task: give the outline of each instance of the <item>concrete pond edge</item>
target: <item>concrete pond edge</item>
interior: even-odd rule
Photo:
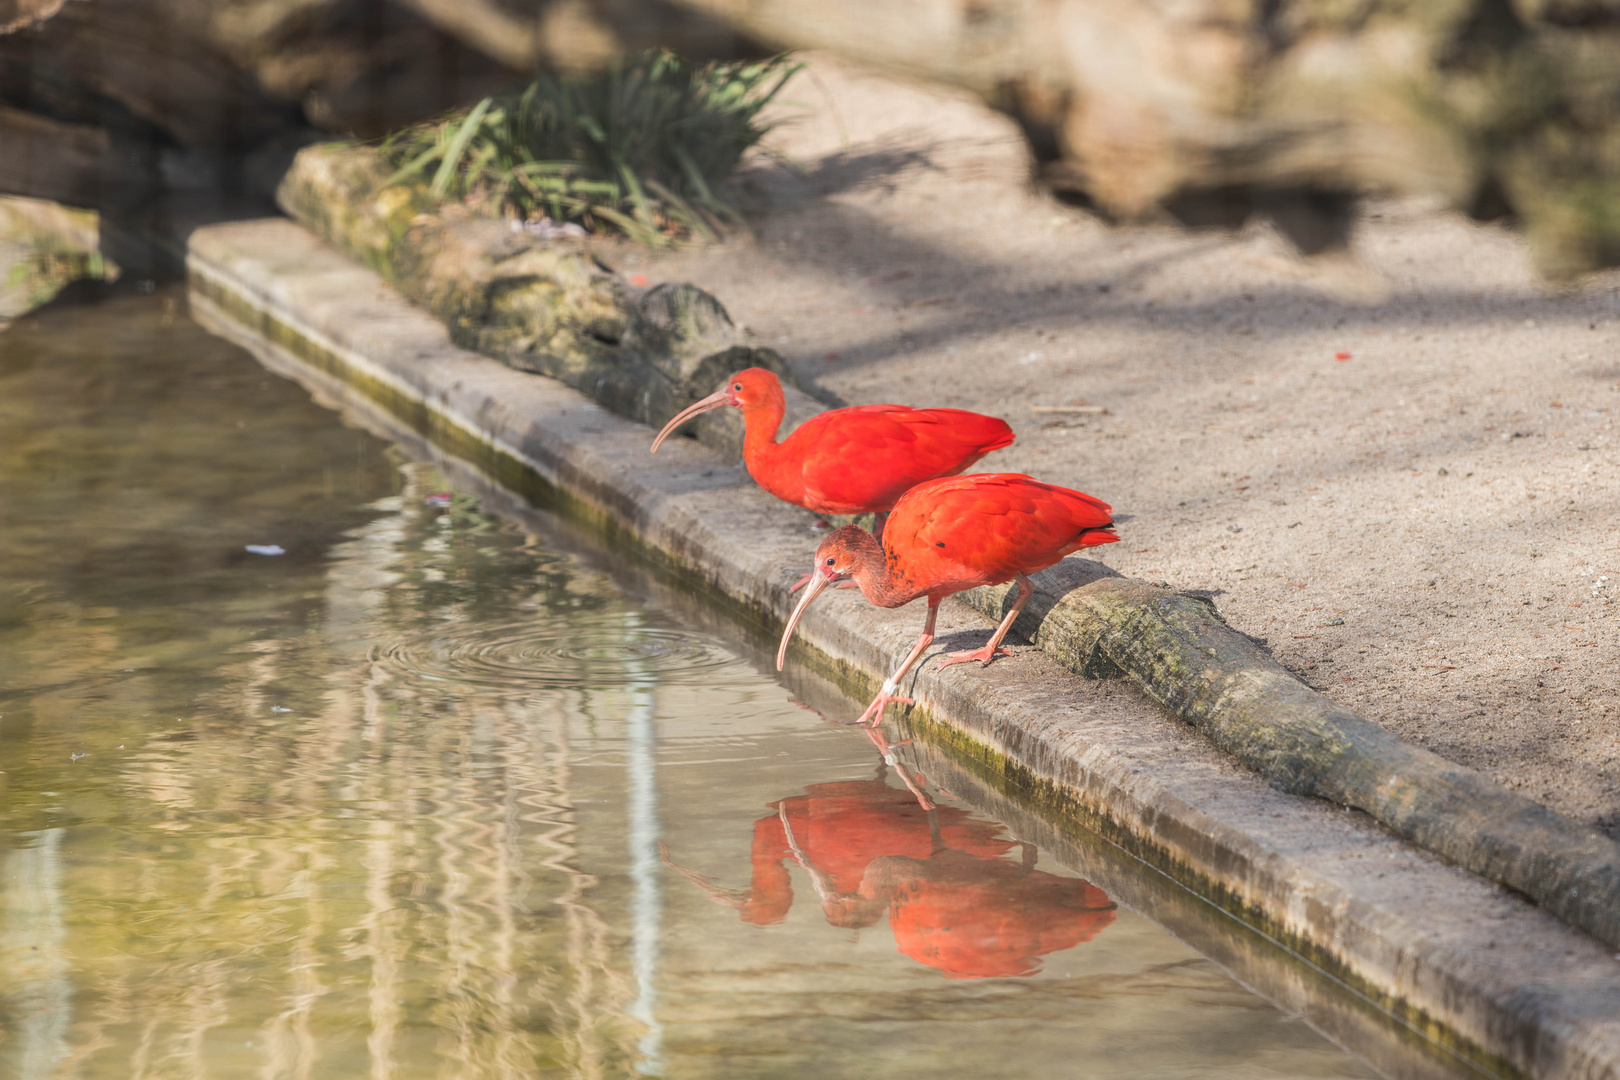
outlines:
[[[994,666],[972,681],[919,673],[909,725],[930,730],[978,774],[1092,829],[1263,933],[1483,1071],[1503,1075],[1620,1077],[1620,969],[1597,944],[1499,889],[1457,883],[1467,876],[1430,858],[1423,866],[1457,891],[1477,893],[1487,915],[1521,938],[1510,950],[1474,956],[1454,928],[1433,934],[1418,918],[1358,894],[1353,880],[1311,866],[1307,841],[1276,842],[1212,804],[1201,806],[1131,762],[1100,743],[1082,748],[1070,729],[1045,724],[1034,684],[1007,681]],[[409,427],[513,491],[546,500],[690,584],[699,585],[758,634],[778,631],[790,605],[785,586],[808,561],[803,515],[738,487],[736,469],[690,441],[654,471],[644,459],[650,432],[611,415],[574,392],[458,349],[430,317],[411,308],[379,279],[292,223],[277,219],[212,227],[193,234],[189,258],[194,306],[207,323],[261,352],[270,349],[352,388]],[[1041,591],[1017,628],[1080,677],[1129,672],[1152,698],[1269,780],[1286,813],[1323,814],[1309,794],[1382,815],[1392,831],[1530,894],[1548,892],[1547,907],[1620,936],[1611,904],[1618,860],[1610,842],[1391,735],[1306,688],[1198,599],[1114,576],[1097,564],[1072,559],[1040,578]],[[886,621],[837,605],[811,611],[802,634],[813,665],[860,693],[875,687],[915,634],[914,620]],[[966,597],[981,612],[999,616],[1008,592],[1002,588]],[[1518,951],[1523,985],[1506,984],[1498,962]],[[1359,825],[1353,845],[1395,842]],[[1265,785],[1222,776],[1263,803]],[[705,508],[725,506],[732,517],[719,528],[705,518]],[[1280,711],[1288,728],[1279,735],[1267,717]],[[754,526],[777,539],[759,540],[738,526]]]

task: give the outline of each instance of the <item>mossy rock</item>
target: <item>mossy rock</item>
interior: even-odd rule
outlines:
[[[763,367],[778,374],[788,392],[790,422],[820,410],[801,390],[781,355],[750,340],[715,297],[690,284],[664,284],[649,290],[635,289],[594,255],[589,240],[548,240],[513,230],[505,221],[479,216],[457,204],[440,204],[420,181],[389,183],[393,172],[376,149],[348,144],[321,144],[301,151],[278,191],[278,202],[293,218],[371,268],[445,323],[454,342],[517,369],[554,378],[588,395],[614,412],[657,428],[743,367]],[[699,424],[699,438],[736,457],[740,454],[741,420],[728,410]]]

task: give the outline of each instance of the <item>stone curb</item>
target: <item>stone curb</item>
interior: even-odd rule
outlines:
[[[1104,706],[1124,693],[1062,673],[1033,651],[974,673],[924,666],[908,690],[920,701],[909,722],[932,730],[991,781],[1090,827],[1291,949],[1386,1010],[1486,1071],[1504,1075],[1620,1077],[1620,969],[1607,950],[1509,893],[1394,841],[1363,818],[1273,788],[1202,746],[1183,747],[1180,724],[1142,704]],[[806,564],[814,543],[804,514],[775,502],[690,439],[654,460],[645,453],[650,434],[554,383],[525,376],[451,346],[442,325],[405,304],[376,278],[287,221],[273,220],[201,229],[190,242],[194,303],[199,316],[278,363],[311,370],[367,398],[513,491],[555,503],[715,598],[759,632],[776,632],[790,607],[785,587]],[[1039,637],[1057,632],[1089,634],[1090,647],[1067,652],[1133,670],[1166,633],[1194,652],[1161,664],[1163,700],[1242,753],[1250,711],[1308,691],[1196,601],[1158,590],[1133,598],[1139,615],[1122,621],[1120,597],[1148,587],[1108,577],[1102,567],[1073,559],[1059,570],[1091,579],[1048,582]],[[801,631],[819,667],[858,689],[873,687],[916,636],[917,612],[881,612],[847,595],[813,607]],[[1262,751],[1323,788],[1317,757],[1270,744]],[[1215,650],[1206,683],[1173,696],[1178,665]],[[941,637],[986,623],[963,619],[960,607],[944,615]],[[988,589],[973,602],[994,612],[1001,599]],[[1072,619],[1052,620],[1053,610],[1085,605]],[[1385,798],[1402,806],[1409,795],[1396,787]],[[1359,719],[1339,710],[1322,724]]]
[[[1531,897],[1555,915],[1612,945],[1620,946],[1620,844],[1399,737],[1335,703],[1296,678],[1246,636],[1226,625],[1210,604],[1171,590],[1116,576],[1086,583],[1071,566],[1061,565],[1036,578],[1040,588],[1015,627],[1069,668],[1084,675],[1112,668],[1131,676],[1151,698],[1194,726],[1218,746],[1282,791],[1323,798],[1366,812],[1395,833],[1463,867]],[[963,599],[990,617],[999,618],[1012,601],[1012,586],[976,590]]]

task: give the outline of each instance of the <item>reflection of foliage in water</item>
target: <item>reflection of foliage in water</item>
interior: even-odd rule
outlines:
[[[514,548],[512,533],[477,511],[474,501],[456,497],[441,513],[404,514],[393,566],[400,579],[385,594],[390,625],[402,631],[372,654],[411,678],[449,680],[465,686],[517,690],[541,688],[620,688],[655,677],[661,682],[702,682],[717,668],[736,663],[735,656],[715,643],[677,628],[628,619],[621,596],[606,576],[526,542]]]
[[[533,601],[528,582],[568,582],[564,562],[472,512],[438,515],[420,507],[420,471],[408,470],[404,495],[378,504],[393,508],[336,545],[329,565],[324,612],[304,635],[251,640],[218,657],[225,669],[183,724],[150,734],[110,775],[107,796],[125,804],[114,825],[78,829],[62,859],[60,892],[74,898],[66,936],[76,977],[76,1031],[135,1027],[155,1069],[265,1066],[276,1076],[367,1054],[397,1077],[438,1074],[444,1062],[461,1062],[467,1076],[527,1075],[540,1068],[590,1076],[622,1073],[636,1027],[618,1016],[629,990],[612,961],[612,935],[590,901],[596,879],[577,869],[569,774],[570,694],[469,694],[460,686],[417,683],[353,655],[355,643],[327,635],[370,619],[386,629],[475,612],[511,616],[511,602]],[[84,1066],[99,1063],[91,1038],[84,1044]],[[98,853],[112,850],[134,856],[108,861]]]
[[[338,425],[304,395],[183,322],[172,329],[158,301],[127,301],[70,314],[81,323],[69,349],[15,327],[0,340],[0,500],[30,512],[0,519],[0,559],[29,573],[0,587],[0,882],[0,935],[0,963],[13,977],[0,1002],[0,1074],[46,1060],[65,1075],[163,1075],[257,1068],[282,1076],[369,1057],[396,1077],[437,1074],[454,1061],[470,1076],[619,1073],[639,1026],[617,1016],[628,992],[575,852],[567,736],[579,713],[567,693],[479,694],[410,681],[365,659],[369,634],[396,634],[438,621],[610,604],[598,581],[572,591],[567,563],[457,502],[444,516],[420,504],[427,474],[407,469],[404,495],[383,443]],[[282,542],[283,558],[245,556],[243,542]]]
[[[619,610],[618,594],[606,579],[580,570],[564,557],[541,549],[477,510],[475,500],[457,496],[439,512],[408,513],[403,520],[394,567],[401,580],[385,597],[391,624],[400,630],[427,629],[443,623],[451,612],[460,620],[482,623],[510,618],[516,612],[536,612],[551,617]],[[515,585],[523,582],[522,595]]]
[[[337,424],[300,389],[265,373],[239,352],[177,316],[176,297],[157,295],[43,314],[0,333],[0,552],[0,747],[31,744],[44,756],[7,770],[18,790],[34,786],[28,769],[67,769],[71,753],[106,750],[145,736],[155,723],[193,714],[199,697],[229,676],[229,656],[269,637],[292,637],[318,615],[326,547],[345,530],[377,515],[362,506],[395,488],[395,469],[378,441]],[[268,560],[245,553],[245,544],[284,540],[288,555]]]

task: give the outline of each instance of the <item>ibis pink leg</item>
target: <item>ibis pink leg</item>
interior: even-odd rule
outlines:
[[[886,680],[877,696],[856,722],[874,727],[881,722],[882,712],[889,702],[912,704],[912,699],[896,696],[900,681],[933,641],[939,600],[930,596],[924,630],[911,651],[896,671]]]
[[[883,775],[886,768],[892,766],[896,772],[916,799],[923,810],[930,811],[935,809],[936,805],[913,779],[905,766],[892,754],[893,748],[908,744],[913,741],[908,739],[895,743],[890,743],[874,729],[863,726],[863,732],[876,748],[881,756],[882,762],[879,772],[879,778]]]
[[[1016,576],[1018,595],[1010,611],[1004,618],[986,645],[979,649],[951,653],[941,664],[941,668],[957,663],[977,660],[986,667],[996,655],[1011,655],[1010,650],[1000,648],[1000,643],[1033,594],[1033,585],[1027,577],[1021,574]]]

